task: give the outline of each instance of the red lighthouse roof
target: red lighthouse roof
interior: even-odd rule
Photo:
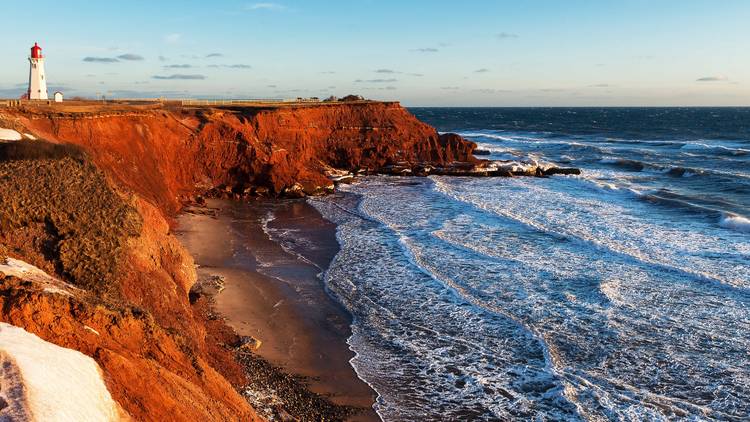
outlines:
[[[41,51],[42,51],[41,46],[40,48],[36,42],[35,42],[34,46],[31,49],[31,58],[43,58]]]

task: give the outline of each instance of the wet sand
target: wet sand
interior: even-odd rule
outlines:
[[[306,377],[309,390],[327,397],[335,404],[364,409],[351,419],[359,421],[380,420],[372,409],[376,393],[357,376],[349,362],[353,355],[345,341],[350,335],[351,316],[325,292],[323,283],[318,276],[329,264],[339,249],[335,236],[335,225],[322,218],[316,210],[303,201],[256,201],[248,203],[210,199],[208,206],[219,210],[217,216],[185,214],[179,217],[177,235],[196,260],[199,279],[215,276],[224,277],[224,290],[215,296],[215,309],[239,335],[254,337],[262,342],[257,354],[287,372]],[[264,223],[266,228],[279,243],[270,239],[264,229]]]

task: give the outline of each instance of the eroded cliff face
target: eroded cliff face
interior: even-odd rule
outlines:
[[[226,378],[237,371],[224,350],[207,346],[203,320],[194,314],[188,299],[188,292],[196,277],[192,259],[170,233],[167,222],[156,208],[132,193],[119,189],[79,150],[68,147],[60,149],[40,141],[16,145],[0,144],[0,320],[19,327],[57,345],[77,350],[94,358],[104,372],[107,386],[113,398],[136,420],[220,420],[255,419],[256,415]]]
[[[207,108],[105,109],[81,112],[50,109],[0,110],[0,125],[43,140],[0,143],[0,320],[22,328],[50,342],[92,356],[103,370],[108,389],[120,406],[135,420],[257,420],[257,415],[237,392],[246,379],[230,351],[206,330],[207,322],[199,309],[191,305],[188,294],[196,279],[193,260],[170,232],[169,220],[187,199],[217,187],[237,193],[276,194],[317,194],[333,189],[326,172],[331,169],[370,170],[407,163],[443,165],[453,161],[473,162],[473,144],[455,136],[441,136],[399,106],[388,102],[307,107],[211,109]],[[14,270],[8,259],[34,267],[33,271]]]
[[[215,109],[203,108],[184,108],[124,111],[108,114],[101,112],[52,114],[31,111],[14,115],[16,123],[35,136],[52,141],[80,145],[90,154],[97,165],[114,178],[118,185],[127,187],[168,213],[175,213],[186,196],[215,187],[227,187],[236,193],[257,192],[277,195],[296,190],[310,195],[332,190],[332,182],[324,175],[327,168],[351,170],[374,170],[400,163],[428,163],[439,166],[453,161],[474,162],[472,154],[475,144],[455,136],[439,136],[435,129],[421,122],[398,103],[374,103],[340,104],[273,108],[245,107]]]

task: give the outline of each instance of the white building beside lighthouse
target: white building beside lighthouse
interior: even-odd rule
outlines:
[[[28,98],[32,100],[48,100],[47,84],[44,67],[44,58],[42,54],[42,50],[36,42],[31,49],[31,56],[29,57],[30,67]]]

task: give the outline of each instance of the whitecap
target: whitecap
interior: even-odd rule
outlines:
[[[737,231],[750,233],[750,219],[734,214],[730,213],[722,214],[719,224],[722,227]]]
[[[750,150],[741,148],[733,148],[722,145],[711,145],[703,143],[698,142],[694,143],[687,143],[681,147],[682,150],[695,151],[703,151],[716,154],[729,155],[737,156],[738,155],[745,155],[750,153]]]

